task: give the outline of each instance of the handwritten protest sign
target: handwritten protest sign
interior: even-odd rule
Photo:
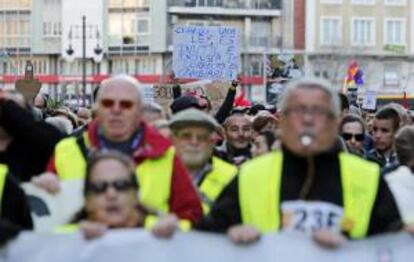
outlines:
[[[374,90],[367,90],[364,95],[362,108],[364,109],[371,110],[375,110],[376,108],[377,96],[377,92]]]
[[[174,29],[174,41],[173,64],[173,69],[177,77],[182,78],[192,78],[218,80],[232,80],[237,78],[240,65],[239,42],[239,33],[237,28],[227,27],[215,27],[179,26]]]

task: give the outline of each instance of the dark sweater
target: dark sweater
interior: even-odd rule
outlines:
[[[4,128],[13,138],[13,140],[5,152],[0,152],[0,163],[6,164],[11,172],[21,181],[29,181],[31,177],[40,173],[45,170],[49,159],[53,152],[55,146],[59,140],[63,138],[63,134],[53,126],[42,121],[36,121],[33,115],[28,111],[11,101],[0,101],[0,126]]]

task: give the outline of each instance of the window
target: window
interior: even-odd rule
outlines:
[[[403,18],[386,18],[384,22],[384,44],[393,45],[405,45],[406,43],[406,32],[405,19]]]
[[[405,6],[406,4],[406,0],[385,0],[385,5],[401,6]]]
[[[321,18],[320,27],[320,41],[321,45],[340,45],[342,40],[342,21],[341,17],[323,17]]]
[[[361,17],[357,18],[352,18],[351,25],[351,33],[352,45],[357,46],[374,46],[375,44],[375,18],[370,18],[372,17],[364,18]]]
[[[43,23],[43,36],[49,36],[47,37],[55,36],[59,36],[62,34],[61,23],[62,22],[56,22],[46,21],[44,22]]]
[[[374,5],[376,2],[376,0],[351,0],[351,4],[360,5]]]
[[[271,22],[269,21],[257,19],[256,20],[252,20],[251,27],[250,37],[250,41],[249,42],[251,46],[262,47],[269,47],[271,43],[270,44],[271,36]]]
[[[136,23],[136,33],[139,35],[145,34],[149,34],[150,32],[150,19],[148,18],[137,18]]]
[[[400,77],[399,73],[401,69],[400,64],[394,63],[385,63],[384,66],[384,87],[395,87],[400,85]]]

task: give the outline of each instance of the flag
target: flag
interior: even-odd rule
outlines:
[[[407,110],[409,107],[408,99],[407,97],[407,93],[404,89],[403,96],[403,107]]]
[[[363,85],[364,83],[364,74],[363,70],[359,68],[359,65],[357,61],[356,60],[352,60],[348,68],[346,82],[346,86],[347,88],[351,88]]]
[[[349,87],[351,87],[355,86],[355,79],[354,79],[356,74],[357,74],[359,67],[358,62],[356,60],[352,60],[351,63],[348,68],[347,75],[346,85]]]

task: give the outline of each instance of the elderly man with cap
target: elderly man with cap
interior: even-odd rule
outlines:
[[[116,150],[132,157],[136,164],[136,176],[141,187],[140,198],[143,203],[149,207],[165,213],[174,213],[181,219],[187,219],[193,221],[197,220],[202,214],[201,204],[187,172],[170,141],[162,136],[152,127],[143,120],[143,95],[137,80],[127,75],[119,75],[108,79],[103,82],[97,96],[95,107],[96,119],[88,125],[87,130],[79,137],[69,137],[59,142],[55,148],[54,154],[49,163],[48,170],[56,175],[60,181],[81,179],[85,178],[86,161],[94,151],[109,150]],[[35,183],[55,192],[56,188],[51,182],[54,176],[48,175]]]
[[[394,199],[387,185],[381,176],[379,166],[353,155],[343,152],[335,146],[337,139],[337,126],[339,114],[339,103],[337,94],[333,91],[330,84],[324,80],[310,78],[291,83],[285,90],[279,105],[281,111],[280,130],[281,149],[254,159],[242,165],[239,173],[219,197],[213,206],[209,215],[198,222],[197,228],[212,231],[227,231],[231,239],[237,243],[243,243],[257,240],[261,234],[282,231],[298,231],[313,236],[316,241],[323,246],[334,247],[341,243],[344,235],[352,239],[360,239],[370,235],[381,233],[401,227],[401,218]]]
[[[189,171],[192,178],[193,182],[197,187],[202,200],[203,210],[205,214],[209,212],[212,204],[231,180],[235,177],[238,168],[212,155],[215,144],[214,133],[220,126],[214,118],[200,110],[194,109],[188,109],[175,114],[170,121],[170,125],[173,135],[173,141],[178,153]]]

